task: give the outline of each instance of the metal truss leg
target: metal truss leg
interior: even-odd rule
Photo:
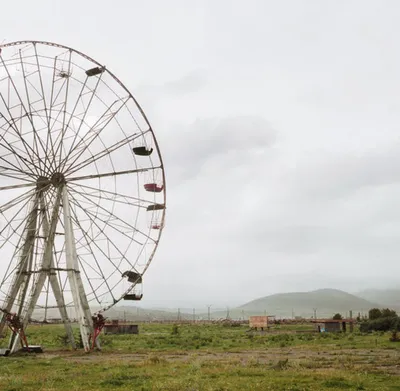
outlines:
[[[48,272],[50,268],[53,250],[55,233],[57,225],[59,214],[59,209],[61,198],[61,188],[59,188],[57,194],[53,210],[50,224],[49,233],[46,239],[44,252],[42,262],[42,266],[41,271],[37,280],[35,283],[26,311],[23,315],[23,321],[22,319],[23,328],[25,329],[28,323],[44,285]],[[10,346],[10,354],[16,351],[19,340],[19,337],[16,337],[12,346]]]
[[[32,260],[34,249],[34,244],[36,236],[36,230],[38,210],[38,197],[36,193],[32,202],[32,206],[30,210],[29,215],[24,231],[24,240],[22,246],[19,267],[7,296],[4,307],[2,309],[4,310],[0,322],[0,334],[2,334],[6,323],[7,316],[6,314],[10,312],[19,293],[19,298],[17,302],[17,312],[18,316],[22,312],[25,298],[29,285]],[[14,343],[15,333],[12,333],[10,340],[10,346]]]
[[[68,316],[64,298],[57,276],[54,270],[54,262],[53,251],[51,255],[49,273],[49,279],[50,283],[60,314],[62,320],[70,343],[73,349],[76,349],[76,345],[70,320]],[[46,212],[45,200],[43,194],[41,194],[40,201],[41,211],[42,213],[43,231],[45,237],[49,237],[50,231],[49,224]]]
[[[80,330],[85,351],[90,351],[89,337],[93,332],[93,326],[91,314],[80,274],[75,242],[71,213],[68,195],[67,187],[63,186],[62,194],[63,198],[64,225],[65,233],[66,262],[68,271],[68,276],[80,329]]]

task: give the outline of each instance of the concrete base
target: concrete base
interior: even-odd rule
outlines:
[[[43,353],[43,348],[42,350],[41,346],[35,345],[29,345],[29,349],[26,347],[21,348],[19,351],[20,352],[37,353]]]

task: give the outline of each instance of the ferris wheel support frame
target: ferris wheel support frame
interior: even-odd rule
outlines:
[[[39,190],[35,196],[26,226],[26,233],[20,263],[20,267],[9,294],[5,310],[10,311],[19,293],[18,308],[16,313],[20,318],[21,314],[23,329],[26,329],[46,280],[48,277],[69,340],[73,348],[76,349],[76,345],[72,330],[71,321],[68,316],[63,294],[56,275],[53,254],[53,248],[57,224],[59,220],[60,205],[63,209],[65,237],[67,272],[83,345],[85,352],[91,351],[90,336],[94,334],[93,322],[83,283],[81,278],[74,236],[70,206],[66,184],[64,183],[57,188],[56,200],[50,223],[47,218],[43,191]],[[37,230],[38,210],[43,214],[41,224],[42,231],[45,238],[45,250],[43,255],[39,277],[35,282],[27,306],[24,312],[24,303],[30,278],[32,273],[32,259],[34,252],[34,242]],[[10,338],[9,345],[10,353],[14,353],[18,348],[20,340],[20,335],[14,331]],[[4,327],[6,322],[6,312],[0,322],[0,333]],[[100,343],[97,337],[95,343],[97,348],[100,349]]]

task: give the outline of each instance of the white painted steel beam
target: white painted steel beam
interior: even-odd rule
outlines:
[[[71,324],[71,320],[69,319],[62,290],[61,289],[56,273],[54,271],[54,257],[52,251],[51,255],[49,275],[48,275],[50,283],[60,314],[62,320],[70,343],[73,349],[76,349],[76,345]],[[42,216],[43,228],[43,232],[45,237],[49,237],[49,224],[46,211],[46,206],[44,196],[45,195],[41,194],[40,199],[40,204]]]
[[[52,213],[48,236],[46,237],[44,253],[42,259],[41,271],[35,283],[25,312],[22,317],[23,328],[25,329],[28,323],[44,285],[48,272],[46,272],[50,267],[53,253],[54,239],[59,216],[59,212],[61,199],[62,187],[58,187],[57,193]],[[17,337],[10,349],[10,354],[16,351],[18,345],[19,337]]]
[[[90,310],[84,288],[80,274],[77,254],[73,229],[72,219],[68,194],[67,187],[63,185],[62,192],[62,196],[64,220],[65,238],[66,264],[68,271],[68,277],[72,294],[81,334],[83,344],[86,352],[90,351],[89,339],[89,335],[93,333],[93,324]]]
[[[38,210],[38,196],[35,194],[24,231],[24,242],[22,246],[22,250],[19,263],[19,267],[14,278],[3,307],[3,310],[10,312],[20,292],[20,297],[17,303],[18,306],[17,313],[21,313],[24,303],[24,301],[28,287],[30,278],[30,272],[32,268],[31,264],[34,251],[34,245],[35,241]],[[4,312],[0,321],[0,334],[2,334],[6,321],[6,315]],[[10,344],[13,343],[14,336],[11,334]]]

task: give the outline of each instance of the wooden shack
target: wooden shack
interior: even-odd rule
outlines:
[[[249,324],[250,328],[259,329],[263,330],[265,327],[265,330],[268,326],[268,316],[250,316],[249,319]]]
[[[321,332],[346,332],[348,328],[350,332],[353,332],[354,326],[354,320],[352,319],[317,319],[312,321],[315,325],[316,331]],[[347,327],[348,324],[349,327]]]

